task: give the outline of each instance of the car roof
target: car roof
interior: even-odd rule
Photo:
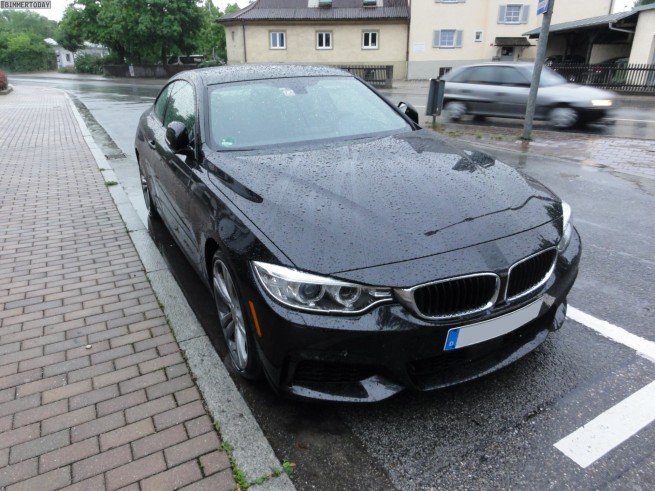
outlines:
[[[326,66],[294,65],[286,64],[242,64],[203,68],[182,72],[172,78],[184,78],[193,80],[202,85],[209,85],[242,81],[298,77],[323,76],[348,76],[352,78],[352,74],[337,68]]]
[[[459,67],[457,68],[467,68],[476,67],[489,66],[512,67],[520,67],[524,66],[526,67],[530,67],[534,66],[534,63],[526,62],[486,62],[484,63],[472,64]]]

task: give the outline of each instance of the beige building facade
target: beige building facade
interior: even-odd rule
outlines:
[[[510,1],[506,0],[412,0],[408,53],[408,79],[424,79],[436,77],[454,67],[466,64],[498,60],[507,61],[527,61],[535,59],[536,43],[529,44],[523,34],[541,25],[542,18],[536,14],[537,0]],[[613,0],[559,0],[555,5],[552,23],[557,23],[610,14]]]
[[[655,64],[655,8],[647,10],[644,10],[639,13],[638,21],[631,47],[629,59],[629,63],[633,64]]]
[[[407,44],[409,28],[409,8],[406,0],[334,0],[329,6],[321,5],[326,0],[259,0],[241,11],[221,19],[225,27],[228,64],[251,63],[296,63],[338,65],[392,65],[394,79],[404,79],[407,75]]]

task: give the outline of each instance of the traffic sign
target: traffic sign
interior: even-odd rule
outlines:
[[[538,3],[537,11],[537,15],[541,15],[545,13],[548,9],[549,5],[549,0],[539,0]]]

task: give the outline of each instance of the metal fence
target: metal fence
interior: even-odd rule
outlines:
[[[393,66],[391,65],[382,66],[364,65],[347,65],[338,67],[349,72],[361,78],[375,87],[388,89],[392,88],[393,74]]]
[[[549,66],[570,82],[623,92],[642,93],[650,93],[655,94],[655,64],[627,64],[618,66],[614,64],[596,64],[592,65],[572,63],[555,63]]]

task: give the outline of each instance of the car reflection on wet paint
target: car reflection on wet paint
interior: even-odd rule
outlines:
[[[135,143],[146,204],[152,217],[160,217],[212,295],[217,313],[216,331],[225,338],[229,359],[238,373],[247,378],[265,377],[277,392],[298,397],[358,402],[382,400],[405,389],[430,390],[471,380],[513,362],[541,344],[549,332],[561,328],[566,313],[566,297],[576,277],[582,243],[571,221],[571,208],[538,182],[480,152],[464,152],[417,125],[416,112],[406,104],[400,110],[355,76],[333,68],[249,65],[204,69],[178,74],[164,87],[152,107],[141,116]]]

